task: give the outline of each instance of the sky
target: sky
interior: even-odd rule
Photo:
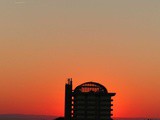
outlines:
[[[98,82],[106,87],[109,92],[116,92],[113,103],[113,117],[149,117],[160,118],[160,103],[159,105],[160,97],[160,36],[159,32],[160,28],[160,0],[83,0],[0,0],[0,114],[39,114],[63,116],[64,112],[64,88],[67,78],[73,78],[73,87],[85,82],[90,81]]]

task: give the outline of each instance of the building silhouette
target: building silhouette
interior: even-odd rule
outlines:
[[[112,120],[111,116],[112,116],[111,110],[112,112],[111,106],[114,105],[110,103],[114,100],[111,99],[112,96],[115,96],[116,93],[109,93],[106,88],[102,85],[98,83],[94,82],[87,82],[82,84],[78,86],[73,90],[72,89],[72,79],[68,79],[68,81],[65,86],[65,120]]]

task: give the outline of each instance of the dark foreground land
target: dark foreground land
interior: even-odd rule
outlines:
[[[61,117],[52,116],[42,115],[0,115],[0,120],[63,120],[63,118]],[[114,118],[114,120],[149,120],[147,119],[149,118]],[[152,119],[148,119],[150,120],[160,120],[160,119],[156,119],[152,118]]]
[[[57,117],[52,116],[42,115],[0,115],[0,120],[53,120]]]

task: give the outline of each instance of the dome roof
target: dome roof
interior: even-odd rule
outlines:
[[[94,82],[86,82],[80,85],[75,88],[74,92],[84,92],[82,93],[92,92],[99,93],[100,92],[104,93],[108,93],[106,88],[102,85],[98,83]]]

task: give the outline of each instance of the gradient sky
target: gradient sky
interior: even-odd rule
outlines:
[[[63,115],[64,109],[64,86],[67,78],[72,76],[73,80],[74,88],[81,83],[88,81],[95,81],[100,83],[107,87],[110,92],[116,92],[117,94],[114,98],[113,113],[115,117],[160,117],[160,69],[160,0],[71,0],[0,0],[0,114],[14,113],[27,114],[40,114]]]

